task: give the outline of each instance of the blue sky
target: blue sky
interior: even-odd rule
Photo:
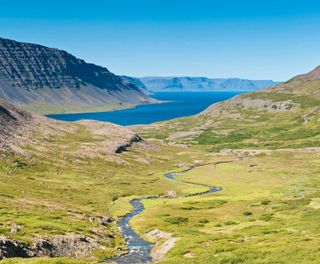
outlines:
[[[137,76],[187,76],[232,77],[260,79],[286,80],[294,75],[308,71],[320,64],[320,1],[312,0],[241,0],[124,0],[98,0],[76,1],[70,0],[24,1],[0,0],[0,36],[21,41],[37,43],[66,50],[87,61],[108,67],[113,73]]]

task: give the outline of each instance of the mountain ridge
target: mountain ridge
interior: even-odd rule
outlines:
[[[140,88],[148,89],[153,92],[169,91],[237,91],[253,91],[278,84],[281,82],[275,82],[271,80],[253,80],[237,78],[219,78],[197,77],[191,77],[185,76],[179,77],[175,76],[167,77],[159,77],[155,76],[145,77],[130,77],[124,76],[127,78],[131,78],[131,81],[136,84]]]
[[[137,87],[130,83],[126,83],[118,76],[112,73],[106,68],[90,63],[86,63],[84,60],[80,59],[65,51],[36,44],[19,42],[12,40],[0,38],[0,97],[12,103],[14,103],[34,112],[70,112],[98,110],[109,110],[135,106],[136,105],[154,102],[155,100],[146,95]]]

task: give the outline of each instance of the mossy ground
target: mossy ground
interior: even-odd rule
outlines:
[[[144,202],[146,209],[141,215],[133,220],[133,225],[141,234],[157,228],[181,238],[161,263],[318,263],[320,252],[318,246],[320,242],[319,222],[320,218],[320,211],[310,206],[310,202],[320,195],[318,187],[320,183],[319,154],[309,153],[297,153],[285,151],[275,151],[266,156],[246,157],[242,160],[237,160],[231,163],[225,163],[203,166],[178,177],[186,181],[214,185],[224,187],[223,191],[208,195],[170,200],[156,200]],[[186,253],[191,253],[191,257],[185,257]]]
[[[144,200],[146,210],[132,221],[134,228],[142,234],[157,228],[181,238],[161,263],[297,263],[304,259],[304,263],[317,263],[320,253],[317,246],[320,242],[319,222],[320,212],[315,205],[320,197],[319,189],[320,159],[319,153],[296,151],[273,151],[254,155],[244,150],[242,156],[224,155],[207,152],[200,147],[190,148],[161,145],[161,151],[144,151],[148,156],[148,164],[134,162],[133,156],[141,155],[140,149],[135,147],[120,155],[128,164],[119,164],[99,158],[76,158],[69,153],[76,151],[80,142],[94,142],[94,138],[84,130],[79,129],[76,136],[68,134],[58,138],[50,138],[50,143],[57,147],[51,149],[49,154],[39,154],[30,146],[26,146],[27,158],[10,153],[2,153],[0,163],[1,178],[0,185],[1,204],[0,225],[1,234],[29,243],[36,234],[44,237],[56,234],[73,233],[92,236],[94,229],[101,227],[97,221],[88,221],[89,217],[113,216],[114,220],[131,210],[130,198],[164,194],[167,190],[175,190],[180,197],[201,191],[205,188],[166,180],[163,175],[166,172],[183,170],[177,167],[178,162],[193,162],[201,160],[200,164],[207,164],[185,174],[176,176],[186,181],[222,187],[224,191],[199,197],[155,200]],[[118,254],[117,248],[124,245],[116,225],[112,224],[103,229],[103,234],[107,239],[103,242],[106,247],[105,251],[96,252],[94,262]],[[1,261],[5,263],[84,263],[69,259],[13,259]],[[16,234],[11,234],[10,229],[16,226],[22,227]],[[190,257],[183,257],[188,253],[192,253]]]
[[[129,200],[134,197],[144,197],[164,194],[168,191],[175,190],[180,196],[199,191],[197,187],[180,185],[176,183],[165,180],[162,174],[173,168],[176,168],[179,161],[191,162],[195,156],[184,148],[160,145],[160,149],[154,150],[141,149],[137,146],[133,146],[129,151],[122,154],[113,154],[116,159],[120,159],[122,162],[113,162],[100,156],[82,157],[73,153],[81,153],[81,144],[99,144],[99,140],[88,132],[81,124],[77,130],[44,139],[40,148],[36,146],[26,145],[24,150],[26,154],[22,155],[7,151],[0,153],[0,231],[1,235],[29,243],[36,237],[50,237],[51,235],[71,233],[88,236],[99,237],[101,244],[107,249],[93,253],[96,260],[108,258],[119,253],[118,248],[123,248],[124,244],[115,222],[106,227],[99,224],[99,219],[104,216],[111,216],[114,220],[130,211],[131,207]],[[11,233],[12,228],[17,228],[19,232]],[[135,159],[142,156],[144,159],[140,162]],[[64,263],[65,259],[57,262],[56,263]],[[40,263],[47,263],[42,259]]]

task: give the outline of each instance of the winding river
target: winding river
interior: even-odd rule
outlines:
[[[121,264],[141,264],[148,263],[152,262],[151,251],[154,245],[151,243],[147,242],[137,233],[133,229],[130,224],[130,220],[134,217],[138,215],[145,209],[141,199],[134,199],[130,201],[130,202],[133,207],[132,211],[120,219],[117,223],[119,227],[121,233],[127,244],[128,248],[128,253],[112,259],[108,260],[114,263]],[[167,173],[164,175],[166,179],[191,185],[196,186],[208,187],[208,190],[203,192],[187,195],[186,197],[200,196],[205,194],[217,192],[224,189],[218,187],[201,184],[192,183],[181,180],[175,178],[176,175],[183,174],[187,172],[196,168],[195,166],[180,172],[176,173]],[[146,199],[166,199],[164,198],[158,198],[152,197]]]

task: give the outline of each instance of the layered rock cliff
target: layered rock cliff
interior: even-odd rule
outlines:
[[[103,67],[88,63],[83,60],[77,58],[65,51],[34,44],[24,43],[14,41],[0,38],[0,97],[10,102],[21,105],[27,109],[37,112],[51,113],[56,112],[71,112],[119,109],[143,103],[153,102],[153,100],[132,83],[126,82]]]

